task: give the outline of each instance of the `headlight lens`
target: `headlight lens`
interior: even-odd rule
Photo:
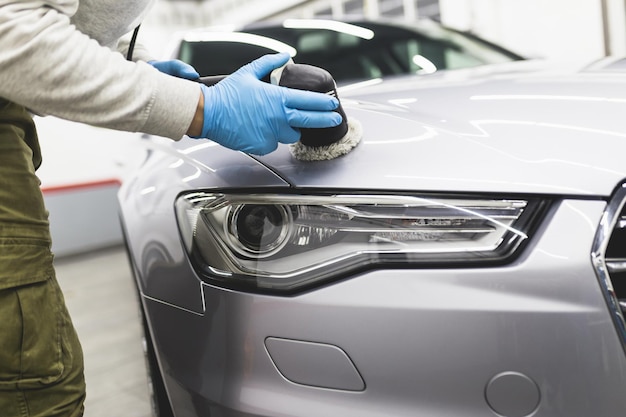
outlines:
[[[204,279],[214,284],[242,290],[293,293],[370,267],[430,267],[460,265],[483,265],[503,262],[511,258],[527,236],[545,202],[537,200],[460,198],[423,196],[354,194],[327,195],[251,194],[195,192],[178,197],[176,208],[183,241],[194,265]]]
[[[293,221],[290,209],[283,205],[253,204],[241,204],[228,207],[226,224],[228,229],[224,234],[230,247],[234,249],[239,255],[265,258],[279,252],[288,242],[291,232]]]

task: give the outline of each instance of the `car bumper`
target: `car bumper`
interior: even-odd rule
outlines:
[[[438,416],[559,416],[622,415],[626,410],[626,358],[589,256],[595,232],[606,203],[601,201],[567,200],[556,206],[515,264],[491,268],[374,270],[291,298],[243,293],[201,284],[204,313],[193,312],[143,294],[166,385],[177,416],[221,415],[226,416]]]

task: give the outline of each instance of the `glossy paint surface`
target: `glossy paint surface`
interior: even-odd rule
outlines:
[[[576,417],[623,415],[626,409],[626,358],[589,257],[594,238],[610,194],[626,177],[626,94],[624,74],[569,71],[565,73],[529,71],[526,65],[436,74],[426,77],[388,79],[376,85],[339,92],[347,114],[363,123],[363,141],[353,152],[336,160],[310,163],[294,160],[286,146],[260,159],[227,150],[209,142],[185,139],[175,144],[154,139],[152,156],[137,175],[123,186],[119,200],[131,258],[176,417],[347,416],[441,416]],[[374,270],[339,280],[296,296],[284,297],[237,292],[206,284],[192,267],[182,246],[173,206],[178,194],[192,190],[223,190],[238,191],[289,190],[302,193],[317,190],[358,190],[548,196],[555,202],[514,263],[492,267]],[[348,369],[333,384],[329,370]],[[279,350],[271,347],[274,340],[286,341]],[[526,395],[516,397],[516,386],[526,390]]]
[[[260,159],[296,187],[330,187],[361,189],[437,190],[608,195],[618,181],[626,176],[622,155],[626,134],[623,128],[623,117],[626,112],[626,75],[584,72],[522,72],[530,63],[509,64],[504,72],[500,67],[456,71],[428,76],[389,79],[372,86],[346,88],[338,91],[347,116],[358,120],[363,126],[363,140],[353,152],[335,160],[310,163],[295,160],[286,145],[281,145],[277,151]],[[188,152],[188,156],[202,163],[207,156],[207,151]]]

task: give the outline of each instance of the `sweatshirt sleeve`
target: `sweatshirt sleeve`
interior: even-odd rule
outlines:
[[[45,2],[25,0],[19,1],[0,0],[0,96],[25,106],[36,113],[51,115],[70,120],[112,129],[153,134],[178,140],[185,134],[195,113],[201,91],[197,83],[163,74],[144,62],[128,62],[122,54],[105,47],[76,29],[70,22],[69,16],[76,9],[77,1],[63,0]]]

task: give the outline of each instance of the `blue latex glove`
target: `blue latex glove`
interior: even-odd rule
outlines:
[[[289,60],[289,54],[282,53],[264,56],[244,66],[212,87],[201,86],[204,96],[204,119],[201,137],[210,139],[228,148],[256,155],[263,155],[274,151],[280,143],[296,143],[300,138],[300,128],[320,128],[336,126],[341,123],[341,115],[333,110],[338,107],[337,99],[325,94],[287,88],[270,84],[259,80]]]
[[[148,63],[161,72],[177,77],[192,80],[199,78],[198,72],[190,65],[182,61],[174,59],[176,60],[148,61]]]

